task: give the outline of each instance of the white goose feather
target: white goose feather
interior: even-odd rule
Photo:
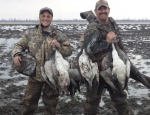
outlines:
[[[130,63],[127,59],[125,63],[125,60],[120,59],[120,58],[117,51],[116,50],[115,45],[114,47],[114,43],[112,43],[113,52],[112,50],[113,65],[112,74],[116,76],[117,79],[120,84],[122,89],[124,89],[125,85],[126,79],[128,79],[130,75]],[[120,51],[119,53],[121,53]]]
[[[69,62],[65,60],[62,56],[59,51],[56,50],[55,55],[55,62],[56,68],[58,72],[58,83],[60,87],[60,88],[63,92],[67,92],[67,87],[68,87],[70,83],[70,79],[69,76],[68,71],[70,67],[70,66]]]
[[[70,67],[69,62],[65,60],[62,56],[59,51],[56,50],[55,53],[53,53],[49,60],[45,62],[44,66],[41,66],[41,73],[46,82],[47,82],[51,87],[56,88],[58,83],[59,86],[60,88],[60,91],[67,92],[68,94],[67,87],[68,87],[70,83],[70,79],[69,76],[68,71]]]
[[[93,63],[91,59],[90,60],[87,54],[86,55],[84,48],[83,51],[79,58],[79,61],[78,61],[81,74],[88,82],[91,87],[92,87],[92,82],[95,76],[96,76],[96,79],[99,84],[99,75],[98,64],[97,63]]]
[[[44,66],[41,66],[41,73],[46,82],[53,88],[56,89],[57,85],[56,87],[57,77],[57,73],[55,63],[55,58],[54,60],[55,56],[55,53],[53,53],[48,61],[45,62]]]

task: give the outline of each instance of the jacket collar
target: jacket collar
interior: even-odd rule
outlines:
[[[48,32],[44,32],[48,35],[51,35],[56,28],[52,25],[50,25],[47,31]],[[43,33],[42,28],[40,23],[38,26],[37,24],[37,33],[38,35],[42,35]]]

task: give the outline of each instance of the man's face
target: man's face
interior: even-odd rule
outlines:
[[[108,20],[108,16],[110,11],[110,8],[105,6],[103,6],[99,7],[99,8],[95,10],[95,13],[98,19],[98,20],[103,21],[104,21]]]
[[[40,14],[39,18],[40,22],[42,25],[42,26],[46,28],[47,27],[51,24],[53,18],[51,14],[47,11],[43,11],[42,14]]]

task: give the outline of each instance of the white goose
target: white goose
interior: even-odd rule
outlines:
[[[67,89],[70,83],[70,79],[69,76],[68,71],[70,67],[70,66],[69,62],[65,60],[62,56],[59,51],[56,50],[55,55],[55,61],[56,69],[58,72],[58,83],[61,90],[62,91],[68,93],[68,90]]]
[[[69,62],[65,60],[62,56],[59,51],[56,50],[55,53],[52,54],[49,60],[45,62],[44,66],[41,67],[41,73],[46,82],[54,89],[58,88],[57,87],[57,83],[60,88],[60,91],[68,93],[68,90],[67,89],[70,83],[70,79],[69,76],[68,71],[70,67]]]
[[[55,53],[53,53],[48,61],[45,62],[44,66],[41,66],[41,74],[47,83],[54,89],[56,89],[57,85],[56,87],[57,81],[57,72],[55,62]]]
[[[123,59],[124,58],[126,57],[127,58],[127,56],[125,56],[125,53],[116,46],[116,49],[113,42],[112,44],[113,51],[112,52],[113,64],[112,75],[115,75],[122,89],[124,89],[126,86],[126,84],[129,78],[130,74],[130,66],[131,68],[130,61],[128,59],[126,60]],[[120,55],[122,59],[118,56]]]
[[[87,54],[86,54],[84,49],[83,48],[82,54],[80,56],[78,61],[81,74],[87,81],[88,82],[90,87],[92,87],[92,82],[95,76],[96,76],[96,80],[99,84],[99,75],[98,64],[97,63],[93,63],[91,59],[90,60]]]

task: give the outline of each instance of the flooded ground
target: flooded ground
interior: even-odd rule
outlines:
[[[2,25],[4,26],[0,26],[0,81],[0,115],[21,115],[22,100],[24,93],[25,87],[27,83],[28,77],[20,74],[12,70],[11,66],[12,60],[11,55],[11,51],[14,44],[20,39],[23,32],[25,30],[28,28],[32,28],[34,26],[23,26],[19,25],[13,26],[8,26]],[[140,24],[120,24],[119,26],[123,41],[128,53],[128,55],[134,64],[140,71],[142,73],[150,77],[150,25]],[[130,78],[129,85],[129,92],[128,97],[129,103],[135,115],[150,115],[150,90],[146,88],[141,84],[131,79]],[[60,99],[59,103],[57,107],[57,115],[83,115],[83,109],[85,98],[85,93],[86,89],[83,84],[81,88],[81,93],[76,93],[74,99],[72,99],[68,96],[60,95]],[[83,34],[86,28],[86,24],[79,24],[73,25],[56,25],[59,29],[66,33],[70,40],[75,50],[70,58],[75,58],[80,49],[78,49],[78,41],[79,37]],[[102,95],[102,99],[99,105],[99,115],[118,115],[115,109],[107,91]],[[36,111],[36,115],[41,115],[43,111],[43,104],[40,98],[38,110]]]

